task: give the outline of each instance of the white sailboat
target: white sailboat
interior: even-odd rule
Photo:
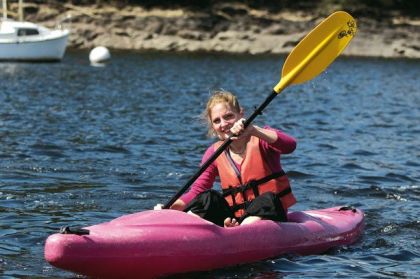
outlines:
[[[2,3],[3,17],[0,26],[0,60],[36,61],[57,61],[63,58],[65,51],[69,34],[69,30],[65,29],[58,29],[54,30],[29,22],[23,21],[23,17],[22,0],[19,0],[19,21],[12,20],[7,17],[7,1],[3,0]]]

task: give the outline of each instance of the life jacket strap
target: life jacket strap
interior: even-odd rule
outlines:
[[[281,171],[273,173],[263,178],[256,180],[252,180],[245,184],[234,187],[230,186],[229,187],[228,189],[223,189],[222,192],[224,197],[231,195],[234,201],[234,198],[237,193],[241,193],[243,195],[248,189],[252,189],[255,197],[259,196],[259,191],[258,186],[267,182],[273,179],[275,179],[281,177],[285,175],[285,173],[282,169]]]
[[[253,189],[254,197],[258,197],[260,195],[258,186],[265,183],[269,181],[286,175],[282,169],[281,171],[273,173],[261,179],[256,180],[252,180],[245,184],[246,185],[242,185],[235,187],[229,186],[229,188],[222,190],[223,197],[231,196],[232,200],[232,204],[231,209],[235,212],[241,209],[246,209],[249,205],[251,201],[246,201],[245,192],[249,189]],[[291,188],[287,186],[287,188],[280,192],[275,194],[277,198],[280,198],[287,195],[291,193]],[[243,198],[244,202],[239,204],[236,201],[235,197],[237,193],[241,193]]]
[[[235,204],[232,206],[231,207],[232,211],[235,212],[241,209],[246,209],[252,201],[246,201],[240,204]],[[280,192],[275,194],[276,197],[279,198],[283,197],[291,193],[292,193],[291,188],[289,187],[284,190]]]

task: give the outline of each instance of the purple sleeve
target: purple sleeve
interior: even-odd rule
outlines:
[[[199,194],[209,189],[211,189],[218,173],[217,166],[214,161],[199,177],[194,183],[191,187],[189,191],[180,197],[181,200],[186,204],[187,204],[194,198]],[[206,151],[202,158],[201,165],[209,159],[214,153],[214,148],[212,144]]]
[[[272,130],[277,133],[278,139],[273,143],[269,144],[268,142],[260,140],[260,146],[266,161],[274,173],[275,172],[282,170],[280,159],[280,154],[289,154],[293,152],[296,148],[297,143],[294,138],[279,130],[277,130],[267,126],[263,128]]]
[[[295,139],[289,135],[279,130],[270,127],[265,125],[264,129],[268,129],[276,132],[278,137],[276,142],[270,144],[267,142],[261,142],[263,148],[266,149],[273,149],[281,154],[289,154],[293,152],[296,148],[297,143]]]

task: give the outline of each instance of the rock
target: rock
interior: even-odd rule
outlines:
[[[149,9],[139,6],[104,4],[100,6],[90,5],[50,4],[55,2],[50,0],[47,4],[37,4],[37,11],[27,15],[31,20],[52,27],[67,13],[71,13],[71,32],[68,45],[73,48],[90,48],[97,44],[116,49],[155,50],[170,51],[185,51],[189,52],[204,51],[257,54],[262,53],[286,54],[318,23],[326,16],[310,12],[263,8],[240,2],[215,2],[211,7],[204,10],[175,8],[169,9],[157,8]],[[398,14],[383,21],[377,20],[367,12],[360,12],[365,17],[357,18],[359,29],[355,38],[345,51],[343,55],[383,57],[397,57],[420,58],[420,20],[416,17],[408,18]]]

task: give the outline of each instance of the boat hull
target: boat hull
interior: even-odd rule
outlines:
[[[15,61],[58,61],[62,59],[64,55],[67,43],[69,32],[66,30],[58,30],[57,34],[45,38],[35,39],[25,37],[12,40],[0,40],[0,60]]]
[[[230,228],[222,228],[195,216],[174,210],[148,211],[124,216],[109,222],[87,227],[90,235],[53,234],[47,240],[45,246],[45,258],[52,266],[89,276],[105,278],[154,278],[181,273],[209,270],[271,258],[290,253],[303,255],[321,253],[335,246],[347,245],[356,241],[363,231],[364,215],[360,210],[339,210],[339,207],[321,210],[315,210],[289,213],[289,222],[281,223],[265,220],[251,224]]]

